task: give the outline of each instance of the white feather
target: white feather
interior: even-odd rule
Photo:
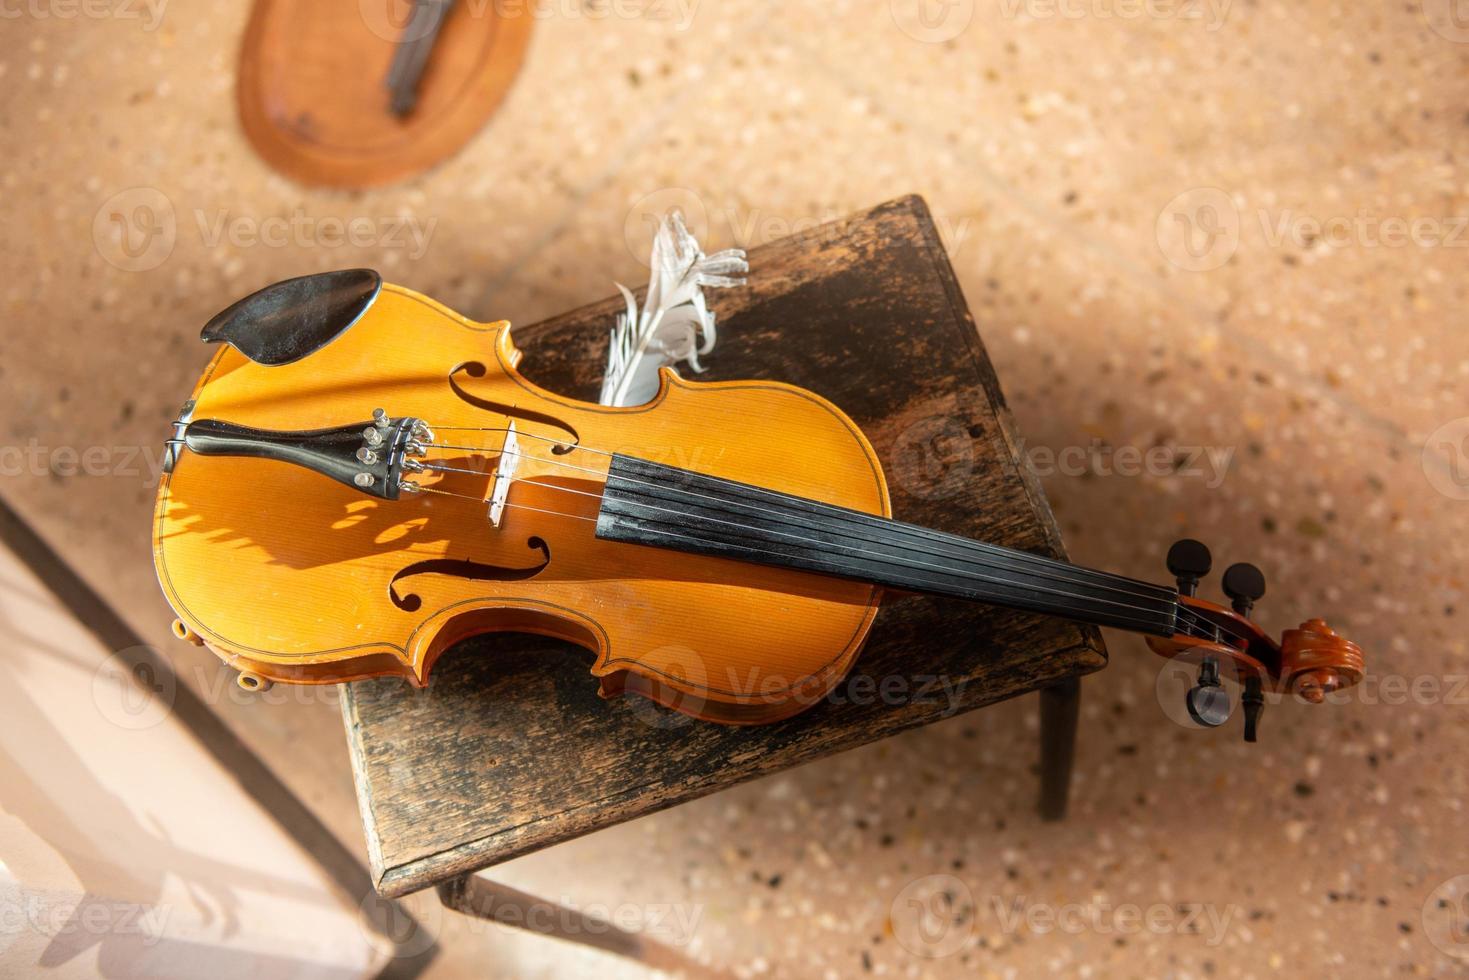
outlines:
[[[651,276],[641,311],[631,290],[617,283],[625,302],[625,311],[619,314],[609,339],[608,365],[599,402],[607,406],[642,405],[657,391],[659,367],[685,360],[696,373],[704,370],[698,359],[711,351],[716,341],[715,314],[708,307],[702,290],[706,286],[722,288],[744,284],[748,267],[743,250],[729,249],[705,256],[695,238],[688,232],[681,212],[676,209],[667,213],[654,239],[650,264]]]

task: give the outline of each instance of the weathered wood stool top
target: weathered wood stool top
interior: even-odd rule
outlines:
[[[1095,670],[1107,663],[1098,631],[1064,621],[956,601],[911,596],[886,603],[852,673],[827,700],[785,723],[734,729],[690,720],[636,698],[599,700],[589,653],[556,641],[520,635],[476,638],[443,655],[427,690],[414,690],[397,680],[356,682],[345,689],[343,705],[374,877],[381,894],[396,896],[742,782]],[[773,378],[809,388],[833,400],[856,420],[884,460],[896,518],[1039,553],[1064,557],[1055,522],[1034,478],[1019,465],[1013,421],[924,202],[913,196],[751,251],[749,286],[716,292],[720,340],[699,380]],[[515,332],[526,375],[554,391],[595,401],[600,385],[608,328],[623,303],[615,298]]]

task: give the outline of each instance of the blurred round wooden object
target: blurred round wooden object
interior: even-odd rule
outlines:
[[[517,6],[513,15],[504,15],[497,4],[464,0],[448,4],[436,37],[425,38],[423,0],[257,0],[244,40],[238,83],[238,98],[245,133],[266,161],[287,175],[310,184],[347,188],[378,186],[414,176],[445,160],[469,141],[498,107],[519,69],[532,27],[529,5]],[[411,111],[395,113],[388,79],[400,46],[419,38],[427,54]]]

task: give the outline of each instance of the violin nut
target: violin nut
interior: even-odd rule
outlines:
[[[379,429],[372,427],[367,427],[363,433],[363,437],[368,446],[373,447],[378,447],[382,445],[384,441],[384,437]]]
[[[385,429],[391,427],[392,421],[383,408],[375,408],[373,411],[373,422],[376,427],[380,429]]]
[[[359,487],[365,488],[372,487],[375,482],[375,478],[371,473],[361,472],[354,476],[354,483]]]
[[[358,449],[356,456],[357,460],[366,465],[372,465],[378,461],[378,455],[371,448],[363,447]]]

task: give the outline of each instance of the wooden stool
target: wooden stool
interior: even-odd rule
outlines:
[[[637,698],[600,701],[587,652],[545,638],[502,635],[471,639],[439,660],[429,690],[416,691],[397,679],[348,684],[343,705],[376,889],[387,897],[435,886],[448,907],[490,917],[530,898],[472,875],[499,862],[762,776],[1033,690],[1041,693],[1041,815],[1056,820],[1066,808],[1082,675],[1106,666],[1106,652],[1095,627],[959,601],[912,597],[885,605],[851,674],[825,702],[783,723],[738,729],[696,722]],[[814,390],[841,406],[862,427],[883,459],[898,519],[1055,557],[1065,557],[1055,522],[1036,480],[1016,456],[1020,438],[924,201],[910,196],[751,251],[749,286],[716,292],[720,340],[699,380],[774,378]],[[599,390],[608,328],[623,302],[614,298],[514,332],[528,377],[554,391],[594,401]],[[571,938],[663,966],[678,955],[629,934],[578,929]]]

